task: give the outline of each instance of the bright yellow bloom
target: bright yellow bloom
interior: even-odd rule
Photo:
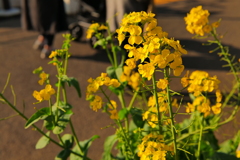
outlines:
[[[139,73],[143,76],[141,77],[146,77],[149,81],[151,79],[152,75],[154,72],[155,68],[153,64],[151,63],[148,63],[144,64],[140,64],[138,67],[140,68],[138,69]]]
[[[90,102],[90,105],[93,111],[97,112],[99,108],[100,109],[101,109],[103,104],[102,99],[100,96],[96,95],[94,98],[94,100]]]
[[[51,96],[51,95],[55,94],[55,91],[50,84],[49,84],[45,86],[45,89],[43,89],[38,92],[39,91],[34,91],[33,93],[33,97],[39,101],[40,102],[42,102],[44,100],[50,100]]]
[[[118,118],[118,113],[116,109],[112,110],[109,110],[109,112],[111,115],[110,114],[110,119],[118,119],[119,117]]]
[[[116,109],[117,108],[117,104],[114,100],[110,100],[110,103],[108,104],[108,108],[112,109]]]
[[[214,22],[210,25],[214,28],[215,28],[219,27],[220,23],[218,20],[217,22]]]
[[[131,69],[132,69],[136,68],[136,63],[134,59],[132,58],[130,58],[125,61],[125,62],[127,66]]]
[[[37,82],[41,85],[45,84],[44,83],[48,78],[48,74],[47,74],[43,72],[42,73],[41,72],[39,76],[41,79]]]
[[[117,79],[111,79],[110,81],[110,85],[116,88],[120,86],[121,85]]]
[[[189,84],[189,72],[188,70],[182,79],[181,77],[181,84],[184,86],[182,87],[187,87]]]
[[[212,110],[214,114],[218,114],[221,113],[221,108],[222,104],[220,103],[215,104],[217,105],[212,106]]]
[[[140,160],[166,160],[166,155],[167,151],[172,151],[168,149],[173,148],[164,144],[164,141],[162,135],[154,135],[150,133],[150,134],[145,136],[142,140],[142,143],[138,145],[138,151],[139,149],[138,155],[140,158]]]
[[[160,89],[164,90],[167,86],[169,84],[167,79],[159,79],[158,84],[157,82],[157,87]]]
[[[49,58],[52,58],[57,56],[58,54],[58,52],[56,51],[52,51],[50,55],[49,54]]]
[[[187,14],[187,17],[184,17],[184,19],[186,23],[186,29],[192,34],[197,34],[203,37],[206,30],[203,30],[203,28],[208,22],[208,17],[210,14],[208,10],[203,10],[201,5],[191,9],[190,13]],[[208,29],[207,31],[209,31]]]
[[[87,31],[87,33],[86,38],[89,39],[91,38],[93,34],[98,32],[100,30],[107,30],[107,27],[105,25],[101,25],[98,23],[94,23],[90,25]]]

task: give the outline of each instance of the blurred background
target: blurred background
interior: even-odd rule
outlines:
[[[102,50],[92,48],[91,41],[85,39],[85,34],[86,30],[90,23],[89,20],[100,21],[105,21],[107,8],[105,3],[95,6],[88,1],[68,0],[64,0],[64,5],[67,16],[68,30],[56,33],[53,45],[56,49],[61,48],[63,39],[62,33],[71,33],[78,37],[78,40],[73,42],[70,51],[72,55],[69,60],[68,76],[77,78],[80,83],[83,97],[78,99],[77,94],[73,88],[68,89],[69,95],[69,102],[72,104],[74,113],[72,120],[75,125],[77,134],[80,140],[88,139],[94,135],[100,135],[100,138],[94,141],[89,151],[89,157],[95,160],[101,159],[101,155],[105,138],[110,135],[114,134],[114,129],[110,127],[111,121],[107,115],[100,112],[93,112],[89,107],[89,103],[85,99],[85,92],[88,78],[99,76],[101,72],[105,72],[106,68],[110,65],[106,53]],[[240,4],[240,0],[153,0],[154,5],[153,10],[158,20],[158,23],[165,31],[169,33],[169,37],[173,37],[179,41],[189,53],[183,57],[183,63],[190,72],[196,70],[203,70],[208,71],[210,75],[217,75],[221,82],[221,89],[227,92],[232,82],[232,76],[228,74],[228,69],[220,67],[225,63],[219,61],[217,54],[209,54],[208,51],[215,48],[208,46],[202,47],[203,40],[192,39],[192,35],[186,31],[185,26],[184,18],[191,8],[201,5],[211,13],[209,19],[212,22],[222,19],[218,32],[224,35],[222,43],[229,47],[230,53],[240,59],[240,14],[239,10]],[[33,91],[42,88],[38,84],[39,76],[32,74],[32,71],[42,65],[44,71],[53,76],[50,78],[55,79],[56,70],[54,66],[48,64],[49,59],[40,59],[38,50],[33,50],[32,46],[38,35],[38,32],[22,30],[21,25],[21,6],[20,0],[0,0],[0,89],[2,90],[5,85],[9,72],[11,76],[9,85],[4,94],[12,103],[14,101],[10,87],[12,86],[16,95],[16,106],[21,110],[29,117],[35,112],[34,107],[39,108],[44,107],[44,103],[34,105],[35,100],[32,96]],[[24,129],[25,122],[21,117],[17,116],[4,120],[5,117],[14,116],[14,111],[7,106],[0,103],[0,160],[43,160],[41,159],[52,160],[62,150],[51,143],[46,148],[39,150],[34,149],[37,141],[41,136],[39,133],[31,129]],[[239,116],[234,122],[226,125],[219,129],[216,134],[220,142],[232,137],[239,129]],[[174,83],[173,88],[175,91],[181,89],[180,83]],[[88,15],[89,9],[93,14]],[[70,132],[69,127],[66,132]]]

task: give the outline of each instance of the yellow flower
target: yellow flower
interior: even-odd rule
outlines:
[[[207,33],[203,31],[203,26],[205,26],[208,22],[208,17],[210,14],[208,10],[204,10],[203,11],[202,6],[198,6],[196,7],[191,9],[190,14],[189,12],[185,18],[184,16],[184,19],[186,23],[186,29],[192,34],[197,34],[201,36],[204,36],[204,33]]]
[[[206,33],[210,33],[212,30],[212,26],[210,25],[206,25],[203,27],[203,31]]]
[[[217,22],[214,22],[210,25],[214,28],[215,28],[219,27],[220,23],[218,20]]]
[[[110,81],[110,85],[116,88],[120,86],[121,85],[117,79],[111,79]]]
[[[111,113],[110,118],[113,119],[118,119],[119,117],[118,118],[118,113],[116,109],[112,110],[109,110],[110,115]]]
[[[219,103],[215,104],[217,105],[212,106],[212,110],[214,114],[218,114],[221,113],[221,105],[223,104]]]
[[[40,102],[44,100],[50,100],[51,96],[51,95],[55,94],[55,91],[50,84],[49,84],[45,86],[45,89],[43,89],[38,92],[39,91],[34,91],[33,93],[33,97],[39,101]]]
[[[181,84],[184,86],[182,87],[187,87],[189,84],[189,72],[188,70],[182,79],[181,77]]]
[[[47,80],[48,76],[49,75],[43,72],[42,73],[41,72],[39,76],[41,79],[37,82],[41,85],[43,85],[46,80]]]
[[[147,63],[143,65],[142,64],[138,65],[139,69],[138,68],[139,73],[143,76],[141,77],[146,77],[149,81],[151,79],[152,75],[154,72],[155,68],[153,64],[151,63]]]
[[[98,23],[94,23],[90,25],[87,31],[87,33],[86,38],[89,39],[91,38],[93,34],[98,32],[100,30],[107,30],[108,29],[107,26],[106,26],[102,24],[101,25]]]
[[[94,98],[94,100],[90,102],[90,105],[93,111],[97,112],[99,108],[100,109],[101,109],[103,104],[102,99],[100,96],[96,95]]]
[[[159,79],[158,84],[157,82],[157,87],[160,89],[164,90],[167,86],[169,84],[167,79]]]
[[[52,58],[57,56],[58,54],[58,52],[56,51],[52,51],[50,55],[49,54],[49,58]]]
[[[186,111],[187,113],[194,112],[195,111],[195,107],[190,103],[187,103]]]
[[[108,104],[108,108],[115,109],[117,108],[117,104],[114,100],[110,100],[110,103]]]
[[[125,61],[126,65],[130,68],[128,69],[132,69],[136,68],[136,64],[134,59],[132,58],[130,58]]]
[[[240,142],[236,151],[236,157],[239,158],[240,158]]]

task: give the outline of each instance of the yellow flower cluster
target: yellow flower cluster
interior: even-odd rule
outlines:
[[[147,120],[148,124],[153,128],[155,128],[157,123],[158,123],[158,118],[157,113],[158,111],[157,111],[155,98],[152,96],[151,96],[148,101],[148,105],[149,109],[145,112],[143,114],[143,120]],[[158,93],[158,103],[160,107],[159,109],[159,112],[167,113],[168,106],[166,92],[167,91],[163,91]]]
[[[43,85],[46,80],[47,80],[49,75],[44,72],[42,72],[39,74],[40,80],[37,82],[41,85]]]
[[[188,74],[183,77],[181,81],[184,87],[187,87],[188,92],[193,94],[196,98],[194,99],[193,103],[188,103],[186,108],[186,112],[189,113],[190,112],[194,112],[196,108],[199,112],[204,113],[204,116],[208,116],[212,110],[214,114],[219,114],[221,111],[221,105],[222,95],[219,89],[218,90],[218,85],[220,82],[217,78],[216,76],[210,77],[208,73],[204,71],[199,71],[197,70],[192,73],[188,79]],[[211,92],[212,92],[215,91],[216,97],[216,104],[211,107],[211,103],[210,103],[209,99],[204,96],[204,93]]]
[[[101,25],[98,23],[95,23],[91,24],[87,31],[87,33],[86,38],[89,39],[91,38],[93,34],[99,32],[97,31],[106,30],[108,29],[107,26],[106,26],[102,24]]]
[[[107,73],[101,73],[101,76],[100,76],[95,79],[89,78],[88,81],[89,85],[88,83],[86,94],[86,99],[90,101],[90,105],[93,110],[96,111],[102,108],[103,102],[101,97],[97,95],[93,95],[99,90],[100,87],[104,85],[107,86],[111,86],[116,88],[120,86],[120,84],[118,80],[116,79],[110,79],[107,75]]]
[[[129,52],[128,55],[129,59],[127,59],[125,63],[132,69],[136,67],[136,62],[140,60],[142,63],[147,57],[151,61],[148,63],[139,64],[137,67],[140,74],[145,77],[150,80],[157,66],[162,69],[168,66],[172,69],[175,76],[180,76],[184,68],[184,64],[183,66],[182,61],[181,54],[187,54],[187,50],[183,49],[179,42],[172,39],[167,38],[168,33],[162,31],[162,28],[159,26],[157,26],[157,21],[153,13],[148,13],[141,11],[143,12],[133,12],[124,17],[122,21],[120,29],[117,29],[119,44],[121,44],[124,39],[128,37],[128,44],[123,47]],[[126,36],[129,34],[129,37]]]
[[[48,84],[44,87],[46,88],[39,91],[39,92],[35,90],[33,93],[33,97],[39,101],[40,102],[42,102],[44,100],[50,100],[51,96],[51,95],[55,94],[55,91],[50,84]]]
[[[138,72],[134,72],[131,68],[131,67],[128,66],[124,66],[123,68],[123,72],[120,78],[121,81],[123,82],[127,81],[128,82],[128,86],[129,84],[134,90],[138,90],[139,89],[140,81],[140,74]]]
[[[138,145],[138,151],[139,149],[138,155],[140,158],[140,160],[166,160],[166,155],[167,151],[173,151],[173,148],[174,147],[165,145],[163,140],[163,136],[159,135],[153,135],[152,133],[148,135],[147,135],[142,139],[142,143]]]
[[[202,36],[204,36],[205,33],[207,33],[211,32],[213,28],[217,28],[219,25],[219,21],[215,22],[210,25],[209,22],[208,17],[210,14],[208,10],[203,10],[201,5],[191,9],[190,11],[184,19],[187,26],[186,27],[187,31],[188,31],[192,34],[196,34]]]
[[[110,103],[108,105],[108,110],[109,108],[108,112],[110,113],[110,118],[113,119],[118,119],[119,117],[118,118],[117,104],[114,100],[110,100]]]

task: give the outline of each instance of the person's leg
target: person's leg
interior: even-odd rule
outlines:
[[[53,50],[53,46],[54,36],[53,34],[43,34],[43,36],[46,41],[46,43],[45,43],[41,52],[40,57],[43,59],[50,55],[52,50]]]

